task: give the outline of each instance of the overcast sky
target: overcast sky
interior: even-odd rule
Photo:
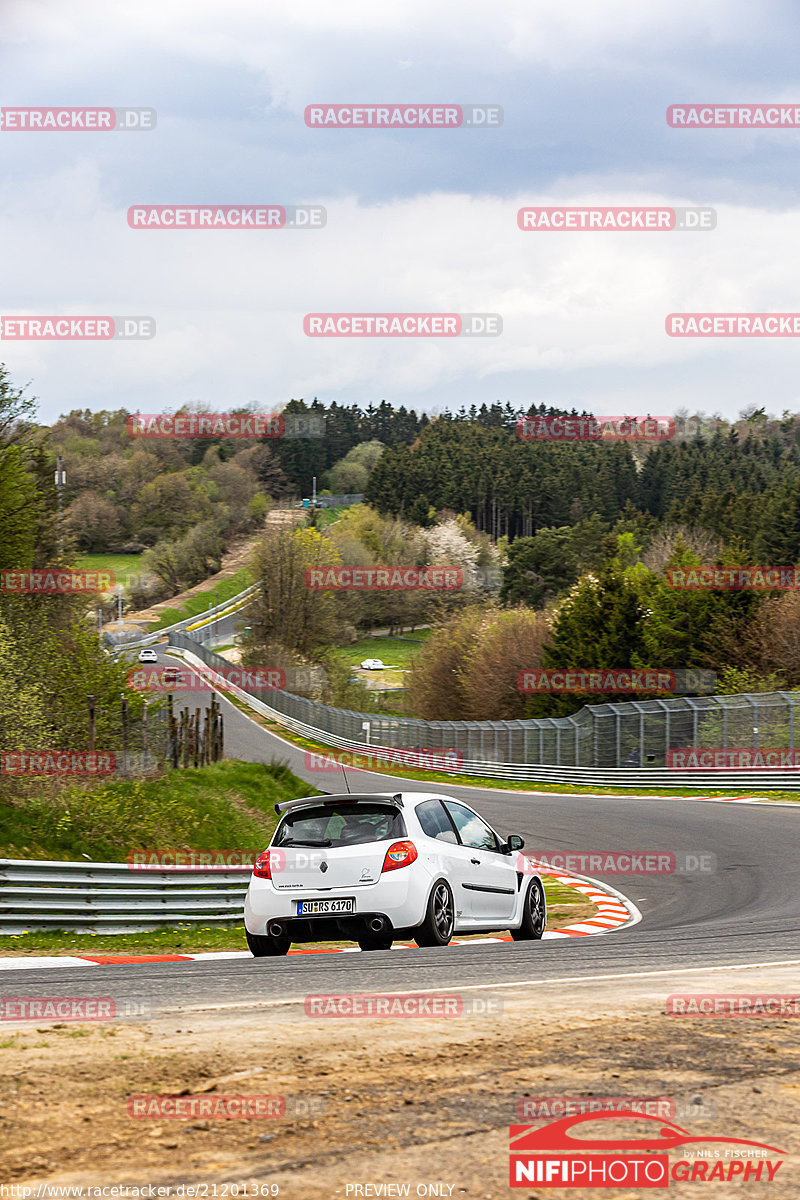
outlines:
[[[429,412],[483,402],[564,404],[600,413],[671,413],[679,406],[732,416],[751,402],[775,412],[800,408],[799,339],[677,339],[666,336],[664,318],[672,311],[800,311],[799,234],[800,130],[670,129],[664,113],[670,103],[800,102],[800,34],[795,3],[718,0],[576,0],[559,6],[535,0],[400,0],[0,0],[0,101],[3,106],[128,106],[156,108],[159,122],[153,132],[0,132],[0,314],[151,315],[158,328],[153,340],[124,343],[0,342],[0,355],[18,384],[30,381],[45,421],[73,408],[119,408],[155,412],[198,403],[220,410],[247,403],[272,411],[292,397],[412,406]],[[717,229],[698,233],[520,232],[515,216],[522,205],[712,205]],[[318,312],[499,312],[504,326],[501,337],[452,339],[311,339],[303,334],[303,314]],[[303,122],[307,104],[351,102],[497,104],[505,111],[500,129],[312,129]],[[323,204],[328,224],[317,230],[133,230],[126,224],[129,205],[200,204]]]

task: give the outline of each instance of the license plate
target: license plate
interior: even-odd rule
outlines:
[[[349,913],[355,911],[355,897],[349,898],[337,898],[314,900],[297,900],[297,915],[318,915],[336,913]]]

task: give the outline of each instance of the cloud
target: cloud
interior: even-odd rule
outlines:
[[[515,0],[491,7],[456,3],[270,0],[145,0],[117,7],[100,0],[6,0],[3,29],[5,104],[151,104],[159,110],[159,128],[150,134],[0,135],[6,168],[0,183],[0,239],[6,312],[152,314],[159,325],[154,342],[107,346],[0,343],[0,354],[18,379],[33,377],[49,417],[66,407],[162,407],[196,401],[278,403],[293,395],[425,405],[541,399],[654,412],[693,402],[732,412],[767,389],[778,411],[795,400],[797,348],[794,342],[682,341],[666,338],[663,319],[670,310],[793,310],[797,303],[795,164],[800,132],[671,131],[664,120],[667,103],[696,100],[800,100],[795,91],[797,48],[791,5],[769,0],[757,10],[741,1],[581,0],[562,8]],[[705,234],[522,234],[515,225],[517,207],[536,204],[632,204],[714,205],[719,227]],[[302,336],[303,313],[319,311],[498,311],[505,321],[502,338],[452,341],[312,340]],[[309,102],[348,100],[501,103],[506,121],[500,130],[309,131],[301,117]],[[323,203],[329,223],[321,232],[150,232],[129,230],[124,214],[131,203]]]

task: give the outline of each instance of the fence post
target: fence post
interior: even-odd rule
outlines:
[[[171,693],[168,696],[168,757],[171,761],[173,769],[177,769],[178,765],[178,745],[177,724],[173,709],[173,697]]]
[[[789,748],[792,752],[794,749],[794,705],[790,699],[789,704],[789,715],[790,737],[790,744]]]
[[[122,735],[123,757],[123,771],[126,776],[129,770],[128,749],[129,717],[129,702],[127,697],[123,692],[122,697]]]
[[[96,727],[95,698],[94,694],[87,696],[89,721],[88,744],[89,753],[94,753],[96,744]]]
[[[195,710],[194,727],[193,763],[195,769],[200,763],[199,757],[200,751],[200,740],[201,734],[200,717],[201,709],[198,705]]]
[[[189,752],[190,748],[189,729],[189,709],[185,707],[181,712],[181,732],[182,754],[182,764],[185,769],[189,766]]]
[[[758,722],[759,718],[758,713],[758,704],[757,700],[752,700],[754,712],[753,713],[753,748],[758,749]]]

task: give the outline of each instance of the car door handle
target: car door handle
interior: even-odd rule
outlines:
[[[481,865],[481,860],[480,860],[473,858],[470,860],[473,865]]]

